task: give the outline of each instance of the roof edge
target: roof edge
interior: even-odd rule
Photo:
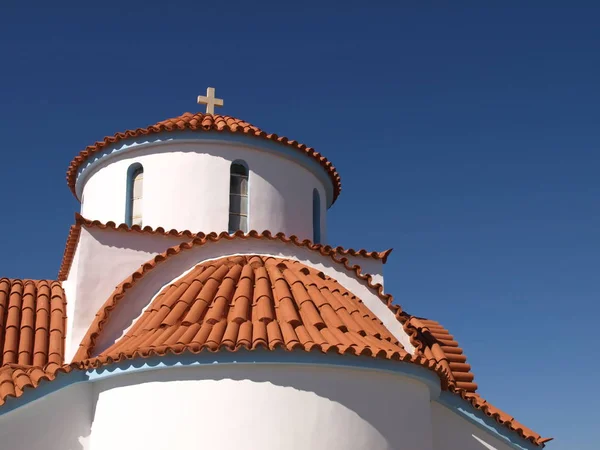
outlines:
[[[68,278],[70,271],[81,232],[81,225],[77,223],[71,226],[67,238],[63,255],[57,276],[58,281],[64,281]],[[77,216],[75,221],[77,222]]]
[[[262,344],[253,349],[241,347],[236,351],[228,351],[216,352],[209,349],[200,349],[190,346],[173,351],[153,350],[147,353],[106,359],[94,358],[62,364],[51,363],[44,366],[28,366],[13,364],[0,367],[0,379],[4,383],[10,384],[12,389],[6,389],[0,393],[0,416],[29,402],[53,393],[56,389],[45,389],[41,395],[29,396],[36,390],[48,386],[46,382],[50,382],[59,389],[71,384],[57,386],[58,376],[68,374],[76,376],[74,382],[93,382],[101,378],[110,377],[124,373],[117,369],[122,366],[140,368],[139,362],[151,358],[168,364],[153,364],[151,369],[167,369],[174,366],[190,365],[190,362],[211,365],[219,363],[240,365],[247,363],[256,364],[256,354],[263,352],[261,359],[267,356],[280,364],[294,363],[321,364],[326,363],[330,359],[334,359],[334,366],[345,367],[355,367],[404,373],[414,378],[420,378],[432,389],[439,394],[436,381],[438,376],[432,364],[424,358],[401,355],[396,352],[384,355],[380,353],[371,355],[356,354],[346,349],[332,348],[325,350],[316,347],[303,351],[291,351],[281,345],[271,348]],[[26,395],[30,398],[23,398],[21,405],[8,406],[6,402],[20,399]],[[363,358],[347,358],[348,355],[363,356]],[[398,362],[405,362],[404,366],[390,365]],[[8,411],[3,410],[8,407]]]
[[[409,336],[414,347],[429,357],[433,358],[447,370],[450,376],[450,380],[458,387],[468,392],[475,392],[478,388],[477,384],[473,382],[474,375],[471,371],[471,367],[466,362],[466,356],[463,351],[448,330],[435,321],[414,316],[407,316],[408,318],[404,323],[403,327]],[[448,355],[443,348],[444,346],[453,348],[453,355]],[[458,355],[459,364],[452,365],[452,356]]]
[[[61,365],[50,363],[42,367],[11,364],[0,367],[0,378],[12,384],[12,389],[6,395],[0,396],[0,408],[5,404],[8,398],[21,398],[27,391],[35,389],[42,383],[55,381],[58,375],[78,371],[97,370],[127,361],[132,361],[154,357],[176,357],[184,354],[197,355],[201,352],[191,348],[184,348],[177,351],[166,350],[161,352],[155,351],[127,356],[116,359],[99,360],[98,358],[93,358]],[[550,437],[542,437],[513,419],[506,421],[500,420],[498,412],[503,413],[476,395],[450,389],[451,393],[457,395],[472,407],[488,416],[529,442],[543,448],[546,443],[555,439]],[[393,360],[416,364],[427,369],[431,370],[441,377],[441,369],[432,362],[421,356],[401,357],[394,355]],[[327,352],[314,348],[306,353],[339,354],[335,350]],[[376,358],[382,361],[386,361],[382,358]]]
[[[95,220],[91,220],[84,218],[80,213],[75,213],[75,224],[70,228],[57,278],[60,281],[65,281],[68,277],[74,257],[76,248],[79,241],[82,226],[89,228],[109,229],[111,230],[177,237],[185,237],[191,239],[212,236],[221,236],[215,232],[207,234],[201,232],[195,233],[189,230],[178,231],[174,229],[167,230],[161,226],[155,229],[149,226],[141,227],[137,225],[129,226],[123,223],[118,225],[112,221],[105,223]],[[273,235],[270,231],[266,230],[259,234],[266,236],[265,232],[286,243],[291,241],[298,246],[303,246],[312,250],[316,250],[325,256],[333,253],[345,256],[361,257],[370,258],[381,261],[384,265],[393,250],[392,248],[381,252],[373,251],[368,251],[364,249],[357,250],[350,248],[347,249],[340,246],[334,247],[327,245],[317,244],[313,243],[307,239],[301,241],[294,235],[287,237],[282,233],[278,233]],[[253,230],[247,234],[255,233],[259,232]]]

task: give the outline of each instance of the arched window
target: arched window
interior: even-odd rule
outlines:
[[[230,170],[230,198],[228,233],[233,233],[239,230],[248,233],[248,182],[249,172],[245,163],[240,161],[236,161],[232,163]]]
[[[142,226],[142,210],[143,188],[143,168],[141,164],[137,163],[130,166],[128,170],[127,179],[126,219],[125,223],[130,226],[135,225]]]
[[[313,242],[319,244],[317,243],[321,243],[321,215],[320,196],[318,190],[314,188],[313,193]]]

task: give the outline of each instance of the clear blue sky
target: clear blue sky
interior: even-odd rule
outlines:
[[[194,99],[212,85],[227,106],[220,111],[309,144],[332,160],[342,176],[343,193],[328,215],[330,244],[378,250],[395,247],[386,269],[386,287],[407,312],[436,319],[449,328],[465,349],[483,396],[542,434],[556,437],[551,450],[593,449],[600,414],[598,338],[597,322],[600,311],[600,52],[600,9],[575,2],[523,2],[533,7],[474,6],[481,2],[452,2],[452,7],[406,6],[384,7],[382,2],[344,2],[342,7],[324,6],[327,2],[169,2],[122,2],[118,8],[106,2],[72,2],[69,7],[49,3],[2,0],[0,18],[1,241],[0,276],[40,278],[56,276],[69,227],[79,206],[63,179],[70,160],[87,145],[115,132],[147,125],[184,112],[202,110]],[[554,7],[553,3],[578,4],[570,8]]]

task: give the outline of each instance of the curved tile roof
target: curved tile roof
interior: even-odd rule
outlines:
[[[469,392],[476,392],[478,385],[473,382],[474,376],[471,370],[471,366],[466,363],[467,358],[458,344],[448,330],[435,321],[427,319],[410,316],[404,323],[404,328],[411,336],[413,345],[429,359],[433,359],[446,370],[450,383],[455,385],[459,389]]]
[[[376,316],[355,296],[330,277],[297,261],[265,256],[231,256],[198,264],[187,274],[162,290],[124,336],[97,357],[95,365],[141,356],[162,355],[169,352],[178,354],[186,350],[194,352],[208,351],[266,348],[271,350],[276,348],[329,351],[401,360],[413,360],[410,356]]]
[[[288,239],[281,233],[273,237],[270,232],[266,231],[261,234],[253,231],[247,234],[239,231],[231,235],[225,232],[218,235],[214,233],[186,242],[170,248],[146,262],[115,288],[111,295],[100,309],[84,337],[74,358],[76,360],[82,360],[92,357],[96,341],[110,317],[111,313],[125,296],[127,291],[132,288],[135,284],[158,265],[167,259],[189,249],[222,239],[230,240],[237,239],[259,239],[264,238],[281,240],[287,243],[291,242],[299,246],[310,248],[310,240],[300,241],[294,236]],[[340,264],[357,278],[363,281],[388,307],[399,319],[402,312],[401,307],[392,303],[393,297],[383,292],[383,286],[378,283],[373,283],[372,275],[363,273],[359,265],[350,266],[346,257],[339,257],[331,248],[324,254],[331,258],[334,262]]]
[[[168,231],[161,227],[154,229],[148,226],[142,228],[138,225],[129,226],[125,224],[118,225],[111,221],[104,223],[97,220],[89,220],[76,213],[75,218],[75,225],[71,225],[57,279],[63,282],[68,276],[79,238],[81,227],[107,229],[120,231],[179,237],[207,239],[215,242],[219,240],[237,238],[244,239],[251,238],[275,240],[279,240],[285,243],[291,243],[299,247],[305,247],[311,250],[317,251],[324,256],[357,256],[379,260],[385,264],[393,249],[391,248],[381,252],[373,251],[368,251],[364,249],[357,250],[350,248],[346,249],[340,246],[334,247],[327,245],[315,244],[307,239],[301,240],[294,235],[288,237],[283,233],[272,234],[270,231],[266,230],[261,233],[253,230],[246,234],[238,233],[232,235],[226,232],[205,234],[201,232],[195,233],[188,230],[180,231],[172,229]]]
[[[66,301],[64,292],[59,282],[50,280],[28,280],[0,278],[0,365],[13,364],[42,366],[48,363],[62,364],[64,360],[64,350],[66,311]]]
[[[79,167],[92,155],[104,149],[110,145],[129,138],[161,133],[188,130],[202,132],[209,131],[239,133],[281,143],[301,152],[316,160],[328,173],[334,189],[333,202],[337,199],[341,191],[341,179],[336,169],[330,161],[312,148],[298,142],[285,137],[267,133],[255,126],[242,120],[227,116],[201,113],[194,114],[187,112],[180,116],[162,121],[150,126],[133,130],[127,130],[106,138],[87,147],[76,156],[69,165],[66,176],[68,185],[75,196],[75,184]]]

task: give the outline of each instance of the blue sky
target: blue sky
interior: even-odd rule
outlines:
[[[570,1],[571,8],[552,6],[563,2],[526,2],[531,7],[476,6],[479,2],[452,2],[452,6],[440,6],[433,2],[346,3],[337,9],[332,3],[244,2],[126,2],[128,6],[41,3],[4,0],[0,9],[0,96],[1,166],[0,276],[55,278],[68,230],[79,207],[63,179],[70,160],[86,146],[114,132],[147,125],[184,112],[203,110],[194,101],[210,84],[227,105],[219,111],[244,119],[266,130],[301,140],[326,155],[339,168],[344,191],[329,213],[329,243],[353,248],[395,249],[386,267],[386,288],[408,312],[436,319],[449,328],[464,348],[483,396],[543,435],[556,437],[549,450],[591,449],[599,412],[597,334],[600,293],[600,132],[598,127],[600,98],[600,8]]]

